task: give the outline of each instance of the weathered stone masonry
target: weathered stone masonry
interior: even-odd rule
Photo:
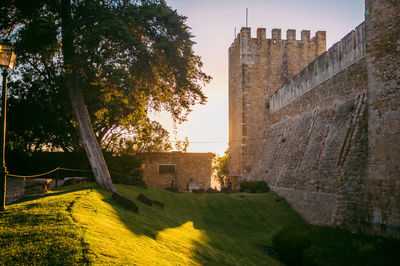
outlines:
[[[190,182],[196,182],[199,186],[199,188],[206,190],[211,186],[211,164],[213,157],[213,153],[193,153],[171,152],[152,152],[150,153],[142,153],[137,155],[142,159],[143,175],[143,179],[149,187],[165,189],[172,186],[179,191],[186,191]],[[162,171],[161,167],[167,167],[166,171]]]
[[[281,29],[272,29],[272,39],[266,39],[266,29],[257,29],[257,38],[250,38],[251,28],[243,28],[229,50],[229,86],[230,90],[229,99],[229,126],[230,172],[232,177],[247,177],[252,171],[260,141],[264,136],[264,125],[268,108],[267,103],[271,94],[308,64],[325,50],[325,32],[317,32],[315,37],[310,40],[310,31],[305,30],[301,32],[301,40],[295,40],[295,30],[287,30],[286,40],[281,39]]]
[[[290,55],[286,57],[282,55],[282,49],[269,53],[268,49],[250,49],[248,43],[242,35],[249,37],[249,29],[244,28],[230,48],[230,150],[229,173],[238,182],[245,179],[264,179],[279,194],[285,196],[290,203],[308,221],[315,224],[340,225],[350,229],[399,236],[400,218],[400,99],[399,78],[400,68],[399,17],[400,11],[398,2],[386,0],[382,1],[367,0],[366,5],[366,21],[325,52],[317,46],[324,48],[324,39],[319,31],[308,49],[308,57],[304,56],[304,50],[293,50],[294,55],[301,52],[301,56]],[[295,62],[298,68],[282,67],[287,62]],[[275,62],[270,64],[264,61]]]

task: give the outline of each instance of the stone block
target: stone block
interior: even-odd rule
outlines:
[[[138,200],[143,203],[147,205],[152,206],[153,202],[150,198],[145,195],[141,193],[137,196],[137,198]]]
[[[113,192],[112,197],[112,199],[118,203],[121,206],[128,210],[130,210],[138,214],[138,208],[136,204],[131,200],[127,198],[116,192]]]
[[[161,209],[164,209],[164,203],[162,202],[153,200],[152,202],[154,206],[155,206]]]
[[[25,182],[25,187],[24,196],[37,196],[46,194],[48,192],[48,188],[50,184],[52,181],[52,179],[27,179]]]
[[[189,191],[196,190],[200,189],[200,186],[198,182],[193,181],[189,182],[188,187],[188,189]]]

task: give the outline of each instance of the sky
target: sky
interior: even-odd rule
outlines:
[[[176,132],[169,114],[165,113],[152,113],[151,117],[161,123],[170,133],[170,141],[182,140],[187,136],[190,143],[188,152],[211,152],[223,154],[228,146],[228,50],[234,39],[236,26],[237,34],[246,23],[246,8],[248,8],[248,25],[252,31],[252,36],[256,37],[256,28],[266,28],[267,38],[271,38],[271,29],[276,28],[282,29],[282,39],[286,39],[286,29],[296,29],[297,39],[300,39],[300,30],[311,30],[311,37],[319,30],[327,31],[327,49],[364,21],[364,0],[278,0],[250,0],[246,1],[232,0],[167,0],[167,5],[177,10],[178,14],[188,17],[186,23],[190,27],[196,43],[194,47],[195,53],[201,57],[204,64],[203,71],[214,79],[202,89],[208,98],[207,104],[195,106],[185,122],[176,126]]]

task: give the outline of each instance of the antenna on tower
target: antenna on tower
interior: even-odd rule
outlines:
[[[246,6],[246,29],[248,26],[248,9]]]
[[[235,39],[237,35],[236,34],[236,27],[234,27],[234,37]]]

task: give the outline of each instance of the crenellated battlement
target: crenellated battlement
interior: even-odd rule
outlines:
[[[326,31],[319,31],[311,38],[310,30],[301,30],[301,40],[296,39],[296,30],[290,28],[286,32],[286,39],[282,39],[282,29],[271,29],[271,38],[267,38],[267,32],[265,28],[258,28],[255,37],[251,35],[251,28],[243,27],[229,49],[229,100],[230,154],[231,166],[230,173],[235,176],[248,177],[252,170],[253,164],[256,160],[258,145],[254,140],[263,138],[265,114],[270,96],[283,85],[326,50]]]
[[[364,57],[365,55],[365,28],[364,23],[362,23],[338,42],[333,45],[329,50],[322,54],[286,84],[272,95],[269,101],[270,111],[276,111],[283,107],[317,86]]]
[[[241,44],[241,39],[245,39],[250,41],[254,41],[259,43],[263,41],[267,41],[273,44],[278,44],[277,40],[285,42],[291,42],[294,44],[319,43],[326,43],[326,31],[317,31],[314,36],[310,39],[310,30],[301,30],[301,36],[300,41],[296,39],[296,29],[288,29],[286,32],[286,39],[282,39],[282,33],[281,29],[277,29],[275,28],[271,30],[271,38],[266,38],[266,28],[257,28],[257,33],[255,38],[251,36],[251,27],[242,27],[240,31],[231,46],[231,48],[235,47],[239,47],[240,42]]]

